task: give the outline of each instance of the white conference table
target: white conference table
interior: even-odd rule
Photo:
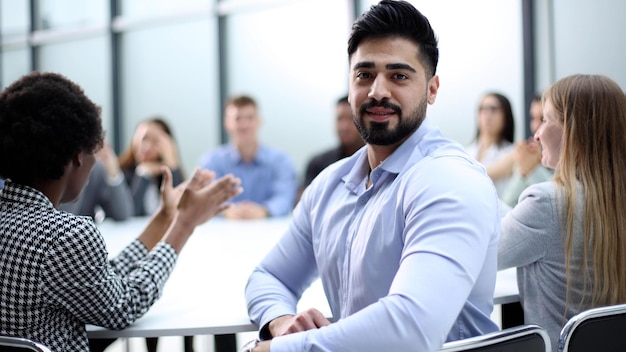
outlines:
[[[246,309],[244,290],[247,279],[255,266],[288,228],[289,217],[255,221],[232,221],[216,218],[198,227],[181,252],[174,270],[165,286],[162,297],[154,304],[146,314],[124,330],[111,330],[87,324],[88,337],[94,338],[145,337],[170,336],[213,335],[233,334],[243,332],[254,331],[258,328],[250,322]],[[138,236],[146,223],[147,218],[138,218],[119,223],[104,221],[99,227],[112,257]],[[494,304],[505,304],[519,301],[515,270],[499,271],[494,298]],[[318,279],[304,294],[297,307],[304,308],[314,307],[331,316],[320,281]]]

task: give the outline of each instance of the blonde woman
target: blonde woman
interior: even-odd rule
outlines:
[[[534,137],[542,146],[542,164],[555,170],[553,181],[532,185],[521,194],[519,204],[502,219],[498,258],[498,269],[517,267],[520,295],[526,323],[537,324],[546,328],[552,341],[552,350],[557,350],[560,331],[567,319],[587,308],[626,302],[626,217],[622,214],[626,203],[626,179],[622,176],[626,167],[626,144],[622,138],[626,133],[626,98],[621,88],[608,77],[595,75],[575,75],[561,79],[545,92],[543,98],[544,120]]]

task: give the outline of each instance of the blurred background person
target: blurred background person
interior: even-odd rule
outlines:
[[[336,103],[336,120],[335,127],[339,145],[331,149],[317,155],[310,159],[307,165],[304,181],[301,187],[301,191],[310,184],[313,179],[325,168],[334,162],[351,155],[363,146],[364,143],[353,121],[352,113],[348,99],[348,95],[340,98]]]
[[[522,191],[532,184],[551,180],[553,176],[553,172],[541,164],[541,145],[534,139],[534,135],[542,123],[543,118],[541,94],[536,94],[533,99],[530,106],[530,130],[533,135],[526,140],[516,143],[512,156],[514,164],[512,176],[509,181],[501,196],[502,201],[511,207],[515,206]]]
[[[478,161],[486,167],[488,174],[495,184],[498,195],[501,196],[512,174],[513,166],[513,160],[510,153],[514,149],[513,140],[514,142],[515,124],[512,109],[509,99],[501,94],[492,92],[484,95],[481,100],[478,109],[478,122],[475,140],[470,145],[466,146],[466,151]]]
[[[297,177],[294,163],[286,153],[260,143],[258,137],[258,133],[261,123],[256,100],[244,94],[227,99],[224,111],[224,126],[230,138],[230,143],[223,145],[201,157],[198,167],[214,171],[218,177],[228,174],[232,174],[239,178],[244,191],[233,199],[233,205],[223,212],[225,218],[232,219],[257,219],[275,216],[284,216],[290,214],[295,202],[297,190]]]
[[[163,118],[153,117],[138,124],[132,137],[130,145],[119,157],[119,163],[132,194],[136,216],[145,216],[153,213],[159,203],[159,189],[162,179],[160,170],[161,166],[167,166],[172,171],[174,187],[183,181],[182,168],[171,128]]]
[[[71,203],[61,204],[60,209],[77,215],[89,216],[98,222],[106,218],[118,221],[126,220],[134,215],[134,210],[133,199],[130,190],[123,173],[120,168],[117,156],[110,146],[105,143],[102,149],[97,152],[96,157],[97,161],[90,173],[88,181],[77,200]]]

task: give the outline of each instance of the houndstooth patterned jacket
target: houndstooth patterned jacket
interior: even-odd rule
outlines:
[[[159,243],[149,254],[146,247],[138,240],[134,241],[116,257],[110,260],[102,237],[91,218],[77,216],[57,210],[44,194],[32,188],[6,181],[4,187],[0,192],[0,334],[31,338],[48,346],[54,351],[90,351],[84,324],[91,324],[113,329],[122,329],[141,317],[160,296],[164,285],[174,266],[177,256],[173,248],[169,244]]]

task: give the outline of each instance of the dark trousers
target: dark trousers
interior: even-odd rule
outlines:
[[[102,352],[117,339],[89,339],[90,351],[93,352]],[[152,338],[146,338],[146,345],[148,352],[156,352],[158,344],[158,338],[154,337]],[[193,336],[184,336],[184,352],[193,352]]]
[[[214,335],[214,348],[216,352],[237,352],[237,345],[236,334],[224,334],[222,335]]]
[[[512,303],[502,304],[502,327],[503,329],[511,327],[519,326],[524,324],[524,316],[523,309],[520,302],[514,302]]]

